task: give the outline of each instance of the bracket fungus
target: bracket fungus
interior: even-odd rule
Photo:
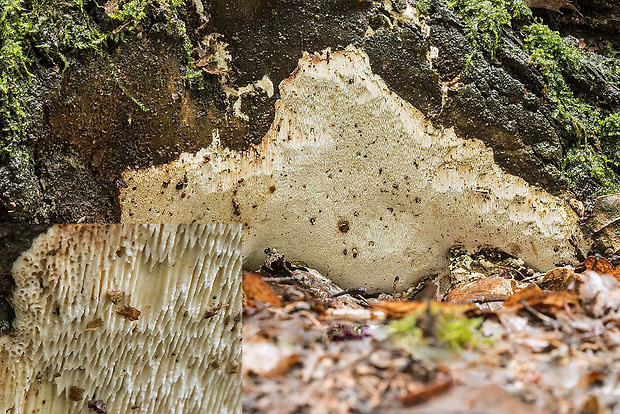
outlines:
[[[396,275],[401,279],[401,289],[447,270],[449,247],[456,244],[471,248],[486,244],[523,258],[528,264],[544,268],[556,261],[572,261],[574,253],[568,239],[579,234],[576,217],[563,200],[502,170],[494,161],[493,150],[477,139],[463,139],[451,129],[436,128],[421,112],[388,88],[385,82],[372,71],[367,54],[352,46],[334,53],[304,54],[292,75],[281,83],[274,122],[260,144],[243,153],[219,146],[219,136],[215,132],[211,146],[193,154],[185,153],[177,160],[163,166],[124,171],[125,188],[120,191],[121,222],[165,221],[169,222],[222,221],[241,222],[244,226],[244,265],[256,268],[264,260],[263,249],[273,246],[290,260],[305,261],[345,287],[365,286],[374,290],[391,291]],[[164,183],[186,181],[182,191]]]
[[[16,285],[11,300],[16,314],[11,333],[0,337],[0,411],[11,413],[188,413],[192,412],[227,413],[241,412],[241,380],[239,367],[241,354],[241,254],[239,225],[204,224],[200,225],[57,225],[40,235],[13,264],[12,272]],[[215,306],[220,311],[206,319],[204,313]]]

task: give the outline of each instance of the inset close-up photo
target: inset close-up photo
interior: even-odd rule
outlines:
[[[11,413],[48,412],[314,414],[440,412],[480,413],[527,412],[620,414],[620,0],[0,0],[0,223],[37,225],[8,244],[0,290],[0,401]]]
[[[0,411],[15,414],[50,413],[241,413],[241,266],[240,225],[58,225],[50,226],[0,225],[1,259]]]

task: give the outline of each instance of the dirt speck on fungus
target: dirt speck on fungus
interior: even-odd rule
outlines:
[[[130,321],[135,321],[139,319],[141,312],[137,309],[131,306],[126,305],[121,308],[117,310],[117,314],[118,314],[126,319]]]

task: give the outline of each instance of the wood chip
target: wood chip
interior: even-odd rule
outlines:
[[[258,273],[248,272],[243,272],[243,279],[242,286],[244,299],[249,306],[254,306],[254,302],[258,302],[268,304],[272,306],[280,307],[282,303],[280,299],[271,288]]]

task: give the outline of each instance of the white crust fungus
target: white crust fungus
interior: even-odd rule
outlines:
[[[178,160],[163,166],[125,172],[127,187],[121,190],[122,222],[151,222],[228,221],[244,223],[244,264],[251,268],[261,264],[265,247],[274,247],[290,260],[306,262],[345,287],[366,287],[390,292],[396,276],[400,277],[400,289],[447,270],[449,246],[460,244],[469,249],[486,244],[523,258],[530,266],[543,270],[557,261],[572,261],[574,251],[567,239],[578,233],[575,216],[562,200],[507,173],[494,163],[492,150],[479,140],[459,138],[452,129],[436,129],[418,110],[389,89],[382,79],[372,72],[367,55],[351,45],[343,51],[318,55],[304,54],[292,75],[281,83],[274,122],[261,144],[244,153],[221,148],[217,142],[195,154],[183,154]],[[174,187],[176,182],[187,182],[180,192]]]
[[[0,412],[32,414],[37,413],[241,413],[240,359],[241,355],[241,253],[239,225],[58,225],[41,235],[14,263],[13,270],[16,286],[12,301],[16,315],[13,333],[0,337]]]

